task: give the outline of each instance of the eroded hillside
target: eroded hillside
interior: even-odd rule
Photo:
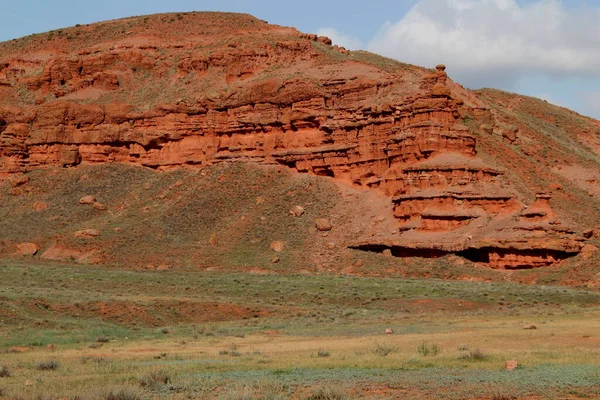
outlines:
[[[363,229],[371,222],[345,208],[347,220],[363,227],[350,235],[342,235],[328,250],[354,248],[405,257],[441,258],[452,254],[499,269],[547,267],[578,254],[593,235],[599,213],[597,195],[599,122],[537,100],[493,91],[470,92],[450,80],[442,64],[431,70],[404,64],[364,52],[351,52],[331,44],[330,39],[263,22],[245,14],[184,13],[138,17],[64,29],[0,44],[0,175],[7,179],[5,194],[25,203],[36,203],[35,179],[49,173],[67,177],[81,167],[115,162],[153,170],[152,174],[175,169],[203,170],[208,166],[232,162],[284,166],[290,171],[320,176],[358,190],[383,199],[377,223],[386,229]],[[175,237],[161,243],[171,251],[189,247],[191,242]],[[26,240],[26,233],[17,240],[3,233],[6,248]],[[196,218],[214,219],[219,214],[206,204],[206,213]],[[51,246],[52,228],[38,240]],[[316,258],[310,264],[325,265],[335,258]],[[215,192],[215,201],[228,194]],[[129,190],[137,191],[135,180]],[[237,185],[235,176],[228,183]]]

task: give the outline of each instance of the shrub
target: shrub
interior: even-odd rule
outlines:
[[[0,377],[10,377],[11,375],[9,368],[7,366],[3,365],[4,366],[0,366]]]
[[[138,380],[139,384],[143,387],[153,390],[159,389],[164,386],[170,384],[171,380],[170,376],[166,371],[162,370],[155,370],[146,375],[139,377]]]
[[[475,349],[466,354],[464,354],[460,356],[459,357],[460,360],[477,361],[484,361],[490,358],[488,356],[480,350],[479,349]]]
[[[374,353],[378,355],[383,357],[386,356],[391,353],[396,351],[396,348],[392,346],[387,345],[377,344],[376,348],[374,349]]]
[[[60,364],[58,361],[52,360],[48,360],[50,361],[38,362],[35,366],[36,369],[42,371],[51,371],[55,370],[59,368]]]
[[[224,399],[231,400],[251,400],[255,399],[254,392],[250,387],[246,386],[242,386],[238,387],[232,388],[227,391]]]
[[[114,388],[108,390],[103,397],[104,400],[140,400],[141,398],[138,392],[132,389],[128,388]]]
[[[341,389],[337,387],[331,386],[326,386],[315,389],[312,394],[307,397],[306,400],[344,400],[349,399],[345,392]]]
[[[440,348],[436,344],[430,345],[425,342],[422,343],[422,344],[418,346],[417,351],[423,356],[435,356],[440,352]]]
[[[330,355],[330,353],[328,351],[324,350],[319,350],[317,354],[319,358],[320,357],[329,357]]]
[[[517,399],[517,397],[509,394],[503,393],[497,393],[492,396],[492,400],[513,400]]]

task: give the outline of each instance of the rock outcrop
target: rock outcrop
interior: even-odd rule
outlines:
[[[436,257],[451,252],[496,268],[524,268],[546,266],[580,252],[584,239],[557,219],[546,194],[539,194],[536,201],[527,208],[501,169],[478,157],[478,142],[483,135],[494,135],[494,117],[484,102],[448,79],[443,64],[432,71],[395,62],[364,52],[350,52],[331,44],[331,40],[268,24],[245,15],[192,13],[179,16],[160,15],[67,29],[52,37],[3,43],[0,48],[0,177],[21,176],[32,169],[118,162],[161,170],[183,167],[199,168],[216,163],[238,161],[284,165],[299,172],[331,177],[357,187],[381,191],[394,203],[399,232],[387,238],[362,240],[350,245],[362,250],[391,251],[392,255]],[[500,134],[511,144],[518,140],[518,127],[507,127]],[[80,203],[93,204],[97,200],[91,196]],[[180,29],[161,28],[175,23]]]

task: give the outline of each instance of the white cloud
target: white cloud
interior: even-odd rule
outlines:
[[[470,87],[488,86],[509,89],[521,78],[532,73],[560,76],[576,76],[600,77],[600,8],[565,8],[560,0],[539,0],[532,3],[520,4],[513,0],[420,0],[400,21],[386,23],[370,43],[369,50],[410,63],[431,67],[439,63],[445,63],[452,78]]]
[[[338,45],[344,47],[349,50],[355,50],[362,49],[363,45],[361,40],[353,36],[344,34],[340,32],[333,28],[326,27],[318,29],[317,34],[320,36],[326,36],[332,39],[333,43]]]

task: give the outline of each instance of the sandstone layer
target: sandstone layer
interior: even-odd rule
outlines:
[[[472,93],[449,79],[443,65],[428,69],[403,64],[364,52],[351,52],[332,44],[328,38],[302,33],[292,28],[271,25],[247,15],[211,13],[186,13],[140,17],[70,28],[0,44],[0,176],[15,181],[13,195],[19,195],[27,173],[35,169],[116,162],[161,170],[185,167],[198,168],[225,162],[280,164],[298,172],[330,177],[352,186],[382,192],[392,201],[398,230],[385,237],[360,239],[347,246],[370,251],[389,251],[399,257],[436,257],[451,253],[497,268],[526,268],[548,266],[580,252],[584,242],[581,232],[586,226],[562,222],[550,204],[552,195],[543,184],[532,186],[525,175],[535,171],[513,172],[513,165],[493,152],[510,150],[512,162],[529,149],[532,126],[524,128],[485,99],[485,94]],[[600,125],[586,118],[590,131],[585,140],[599,136]],[[598,156],[592,149],[588,162]]]

